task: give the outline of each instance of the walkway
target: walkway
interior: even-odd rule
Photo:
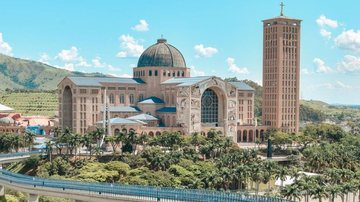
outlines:
[[[145,186],[126,185],[106,183],[90,183],[77,181],[63,180],[57,180],[34,177],[15,173],[5,170],[0,170],[0,195],[4,193],[4,187],[15,190],[28,193],[30,202],[38,202],[38,196],[42,195],[73,199],[76,201],[83,201],[96,202],[100,201],[111,202],[120,201],[124,202],[157,201],[188,201],[205,202],[214,201],[218,202],[222,201],[241,202],[288,202],[287,200],[263,196],[258,196],[241,193],[225,192],[202,190],[190,190],[169,188]],[[8,163],[10,157],[9,157],[10,154],[3,158],[0,154],[0,164],[5,158]],[[26,155],[15,154],[14,159]]]

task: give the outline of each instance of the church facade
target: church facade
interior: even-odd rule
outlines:
[[[258,139],[264,142],[264,132],[268,127],[282,128],[286,124],[290,124],[291,130],[287,127],[285,131],[295,133],[298,129],[298,112],[299,48],[295,47],[288,48],[282,45],[279,48],[276,44],[283,44],[283,36],[294,35],[301,29],[293,27],[300,26],[300,22],[280,16],[264,22],[264,57],[263,78],[264,83],[263,108],[263,125],[258,125],[254,113],[254,89],[242,82],[228,82],[216,76],[209,76],[191,77],[189,69],[181,52],[162,38],[143,52],[138,61],[137,67],[133,67],[133,78],[99,77],[66,77],[58,84],[59,100],[59,120],[61,128],[69,128],[78,133],[83,134],[95,127],[104,127],[109,135],[122,131],[133,129],[140,133],[146,133],[152,136],[160,134],[165,131],[178,131],[184,134],[190,134],[196,132],[204,134],[213,129],[233,138],[234,142],[254,142]],[[286,119],[280,124],[280,112],[285,110]],[[291,43],[299,45],[299,38],[292,39]],[[284,90],[287,82],[295,85],[287,87],[292,91]],[[278,57],[277,50],[282,54]],[[288,96],[293,100],[287,101]],[[285,108],[288,104],[290,109]],[[286,63],[282,61],[286,58]]]

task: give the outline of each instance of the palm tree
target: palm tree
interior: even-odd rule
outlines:
[[[288,173],[289,175],[289,170],[285,167],[281,167],[275,171],[275,179],[280,179],[281,181],[281,185],[279,186],[283,187],[283,183],[287,178]]]
[[[84,135],[83,135],[81,139],[81,141],[80,141],[84,148],[84,145],[89,151],[89,157],[91,160],[92,154],[92,144],[94,143],[94,139],[92,133],[88,133]]]
[[[28,146],[28,150],[30,153],[31,149],[31,148],[35,139],[35,134],[29,131],[26,131],[24,135],[25,146]]]
[[[81,136],[78,134],[72,134],[72,135],[69,140],[68,144],[69,148],[67,149],[70,149],[70,154],[72,155],[74,150],[74,155],[76,160],[76,157],[77,151],[81,141]]]
[[[327,197],[328,195],[325,189],[325,185],[319,183],[315,185],[313,190],[310,191],[310,195],[315,199],[317,199],[320,201],[318,202],[322,202],[322,199]]]
[[[296,184],[294,184],[296,183],[289,185],[285,187],[282,187],[281,190],[281,195],[282,195],[288,199],[293,200],[291,199],[296,200],[297,198],[300,202],[301,198],[300,187]]]
[[[329,198],[330,202],[334,202],[335,199],[339,193],[341,188],[340,187],[340,186],[336,184],[334,185],[328,185],[326,188],[326,192],[328,192],[329,196]]]
[[[52,163],[52,156],[53,146],[55,145],[54,142],[49,140],[49,141],[46,142],[46,148],[48,155],[50,163],[51,161]]]

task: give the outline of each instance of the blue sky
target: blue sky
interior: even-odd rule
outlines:
[[[262,72],[262,25],[261,20],[278,16],[280,1],[274,0],[243,1],[237,0],[216,1],[212,0],[185,0],[177,1],[157,0],[87,1],[55,0],[49,1],[1,0],[0,5],[1,14],[0,21],[0,52],[17,57],[41,61],[60,68],[88,72],[101,72],[121,76],[129,76],[132,72],[132,67],[136,66],[139,54],[147,47],[153,44],[162,35],[183,53],[188,67],[192,67],[192,75],[216,75],[222,77],[237,77],[241,79],[250,79],[260,83]],[[329,103],[360,104],[360,24],[358,11],[360,1],[288,0],[285,3],[284,15],[302,19],[301,58],[301,98],[322,100]]]

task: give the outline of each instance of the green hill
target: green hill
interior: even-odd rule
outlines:
[[[89,73],[71,72],[66,70],[53,67],[39,62],[28,60],[16,58],[0,54],[0,91],[3,91],[7,89],[13,90],[17,89],[34,90],[52,90],[56,89],[57,84],[66,76],[105,76],[99,73],[87,74]]]
[[[0,103],[10,107],[16,110],[16,112],[20,113],[24,115],[41,115],[53,117],[53,116],[58,115],[57,110],[58,112],[58,96],[55,91],[43,92],[13,92],[7,91],[9,92],[0,92]]]

